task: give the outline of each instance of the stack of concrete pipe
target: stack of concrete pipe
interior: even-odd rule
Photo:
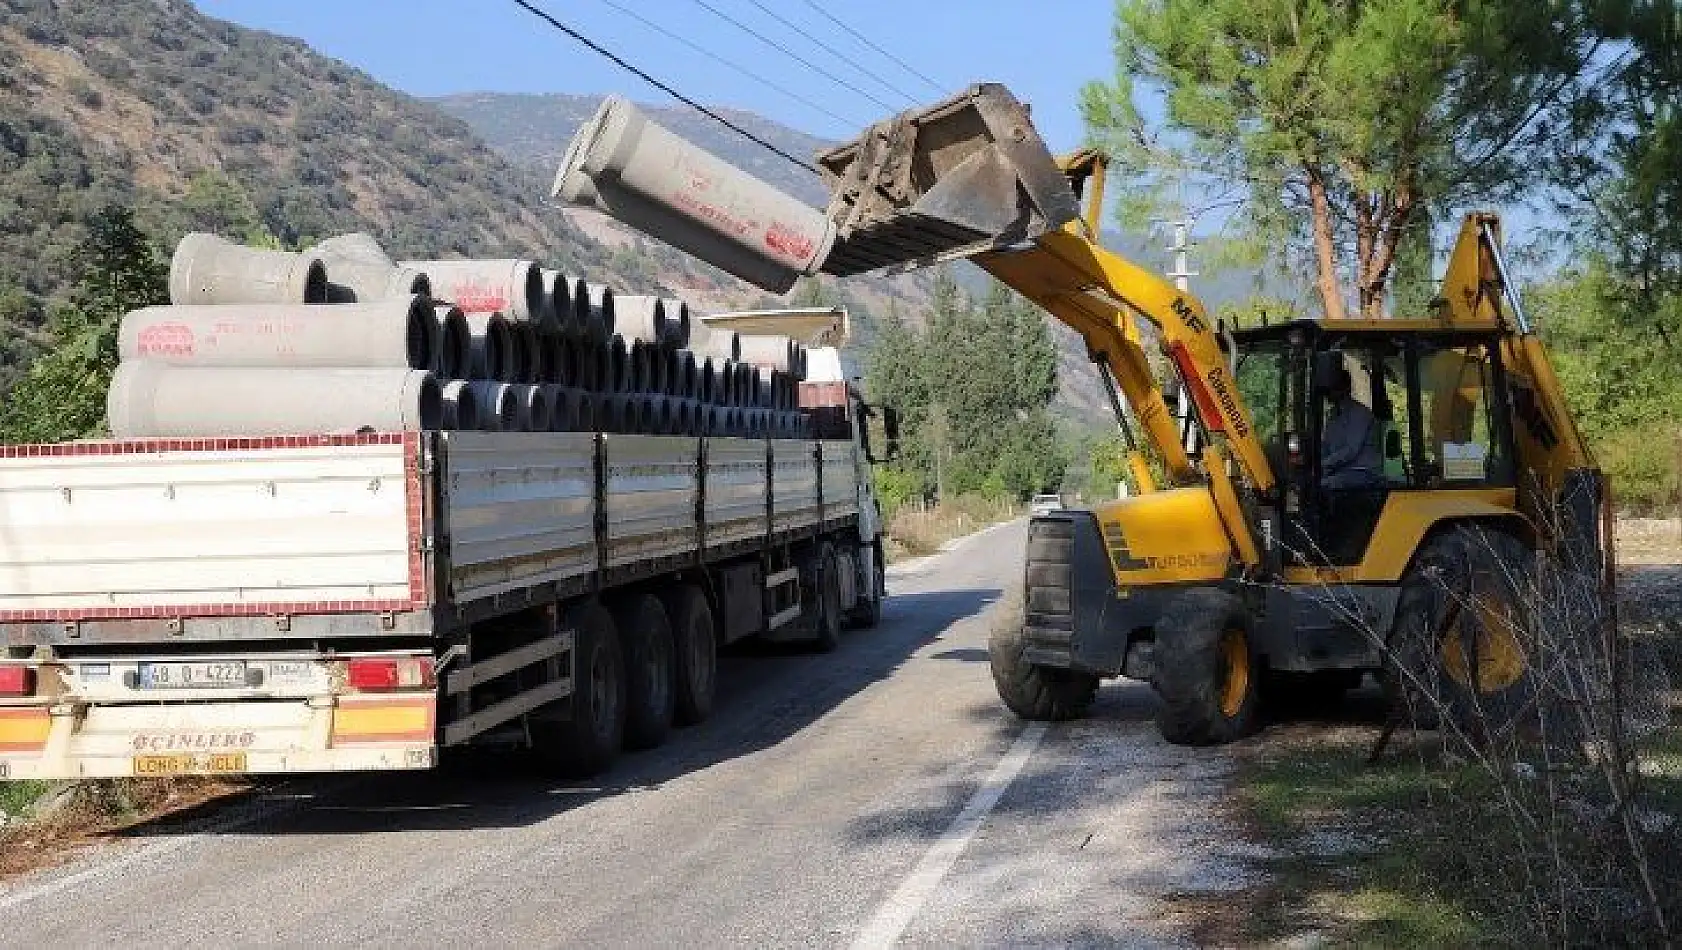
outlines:
[[[117,437],[226,437],[433,429],[516,431],[594,431],[669,435],[792,438],[809,436],[809,425],[797,404],[798,381],[804,376],[804,349],[786,337],[750,336],[704,326],[678,299],[616,294],[608,287],[519,260],[392,260],[368,234],[337,235],[300,254],[244,247],[197,232],[181,240],[171,264],[171,305],[133,310],[121,322],[119,366],[107,400],[111,428]]]

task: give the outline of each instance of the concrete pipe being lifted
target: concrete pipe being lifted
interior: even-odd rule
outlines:
[[[739,170],[650,121],[626,99],[612,95],[604,100],[594,117],[577,131],[564,156],[551,189],[552,197],[605,212],[639,230],[776,294],[788,291],[800,275],[817,272],[835,242],[835,227],[822,212]]]
[[[466,313],[501,312],[511,323],[536,322],[543,319],[546,311],[545,297],[540,269],[528,259],[495,259],[491,260],[406,260],[400,264],[426,273],[430,279],[435,296],[458,306]]]
[[[179,241],[172,257],[169,278],[170,302],[180,305],[201,305],[247,303],[293,304],[322,304],[328,302],[328,271],[323,262],[313,256],[236,245],[208,232],[191,232]]]
[[[473,335],[465,314],[452,305],[434,304],[433,309],[439,328],[433,370],[440,379],[453,379],[469,375],[472,364]]]
[[[400,368],[330,368],[173,366],[147,359],[120,363],[108,391],[107,412],[113,436],[120,438],[187,437],[250,437],[437,429],[443,420],[442,389],[429,371]]]
[[[644,343],[659,345],[665,344],[671,334],[664,300],[658,297],[643,295],[616,295],[614,299],[615,327],[617,334],[629,344]]]
[[[555,332],[567,335],[575,335],[582,332],[573,303],[573,285],[570,278],[554,270],[540,268],[539,272],[548,316],[543,322]]]
[[[118,331],[118,353],[122,360],[146,359],[177,366],[268,367],[396,367],[431,370],[439,343],[440,328],[430,300],[419,295],[382,301],[330,307],[301,304],[229,304],[146,307],[124,315]]]
[[[474,380],[469,383],[479,407],[479,429],[486,431],[520,431],[520,408],[514,384],[489,380]]]
[[[480,428],[479,405],[475,392],[468,381],[457,379],[445,383],[442,388],[443,411],[442,422],[443,427],[450,430],[475,430]]]
[[[471,336],[471,358],[466,376],[480,380],[503,380],[512,374],[511,351],[515,344],[508,323],[500,313],[470,313],[465,315]]]

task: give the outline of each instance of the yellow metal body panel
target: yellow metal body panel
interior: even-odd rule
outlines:
[[[1433,526],[1444,521],[1523,517],[1516,509],[1517,491],[1510,488],[1415,491],[1397,491],[1390,493],[1373,531],[1372,538],[1359,564],[1343,567],[1289,567],[1283,572],[1287,584],[1358,583],[1393,583],[1400,580],[1426,534]]]
[[[1093,508],[1119,589],[1164,584],[1220,580],[1226,576],[1232,562],[1232,546],[1208,489],[1200,486],[1168,489],[1100,504]]]

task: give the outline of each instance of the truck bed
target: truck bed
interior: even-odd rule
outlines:
[[[427,432],[243,439],[143,440],[0,448],[0,641],[9,646],[436,635],[479,617],[740,551],[857,516],[856,448],[848,442],[550,433]]]

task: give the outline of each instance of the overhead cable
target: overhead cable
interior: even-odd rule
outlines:
[[[714,15],[769,46],[779,51],[833,82],[863,97],[892,112],[897,112],[898,108],[808,59],[774,39],[769,37],[749,26],[705,0],[694,0],[695,3]]]
[[[802,0],[805,4],[865,45],[898,65],[907,72],[926,83],[937,92],[943,93],[947,91],[946,87],[915,68],[894,54],[875,43],[866,36],[835,17],[813,0]]]
[[[750,4],[797,34],[818,46],[857,71],[873,80],[882,87],[912,103],[916,103],[918,99],[855,60],[820,37],[814,35],[798,24],[790,20],[758,0],[747,0]]]

